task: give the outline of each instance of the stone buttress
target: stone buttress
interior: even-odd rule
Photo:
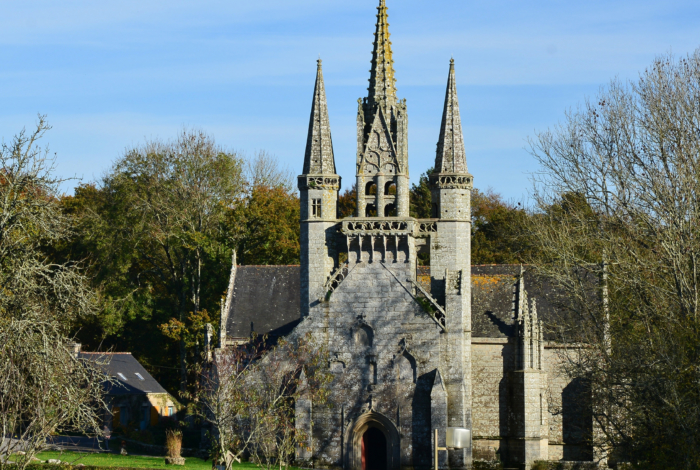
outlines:
[[[310,306],[323,296],[323,287],[335,264],[337,257],[334,246],[335,226],[337,222],[337,202],[341,179],[336,172],[321,61],[319,58],[304,161],[303,174],[298,177],[298,187],[300,192],[301,248],[301,317],[308,315]]]
[[[510,373],[513,392],[511,398],[511,407],[513,420],[509,445],[511,461],[523,463],[528,467],[538,460],[548,460],[548,428],[545,396],[547,377],[543,369],[544,342],[541,322],[538,318],[535,299],[530,302],[524,285],[524,273],[521,267],[516,303],[517,332],[514,370]]]

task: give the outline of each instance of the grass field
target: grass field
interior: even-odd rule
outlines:
[[[161,456],[124,455],[108,453],[81,453],[69,451],[62,452],[56,451],[46,451],[38,454],[36,457],[44,461],[51,459],[56,459],[71,465],[83,464],[87,466],[158,469],[165,468],[172,470],[184,469],[187,470],[212,470],[212,464],[211,460],[205,461],[199,458],[191,457],[186,457],[186,462],[185,466],[165,465],[165,458]],[[244,462],[239,464],[234,462],[233,466],[234,470],[251,470],[259,468],[251,463]],[[289,470],[301,470],[294,467],[289,467]]]
[[[189,470],[211,470],[212,466],[212,462],[193,457],[187,457],[185,467],[169,465],[165,464],[164,457],[154,456],[129,455],[123,456],[119,454],[103,453],[80,453],[69,451],[64,452],[52,451],[40,452],[40,454],[36,457],[42,460],[57,459],[63,462],[74,465],[81,464],[88,466],[115,467],[144,468],[151,468],[156,469],[163,468],[167,468],[171,470],[182,468]],[[256,468],[254,464],[244,463],[236,466],[242,470],[252,469]]]

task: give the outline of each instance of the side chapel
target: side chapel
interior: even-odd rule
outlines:
[[[316,406],[306,399],[296,403],[297,425],[310,431],[311,443],[297,456],[315,467],[359,470],[432,469],[433,429],[439,429],[439,445],[444,446],[445,427],[456,426],[471,430],[472,448],[440,453],[439,468],[469,469],[474,459],[497,460],[527,466],[536,460],[590,460],[593,454],[584,437],[592,432],[591,418],[576,406],[585,387],[567,380],[558,370],[560,345],[547,335],[542,323],[555,323],[560,315],[551,300],[551,290],[518,265],[471,266],[470,197],[474,179],[468,171],[458,103],[454,60],[450,61],[445,100],[433,172],[430,176],[432,218],[420,220],[409,216],[408,114],[406,100],[398,99],[385,0],[379,2],[367,97],[358,100],[356,185],[358,210],[354,217],[337,218],[337,202],[342,180],[336,171],[322,71],[319,59],[302,174],[298,177],[301,205],[301,266],[233,266],[220,327],[220,347],[230,347],[248,340],[252,333],[276,335],[312,335],[328,347],[335,381],[328,405]],[[429,253],[429,266],[418,266],[418,253]]]

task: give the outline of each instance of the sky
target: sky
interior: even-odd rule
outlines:
[[[167,0],[0,0],[0,138],[7,142],[24,127],[32,129],[38,113],[45,114],[53,127],[43,141],[57,157],[57,172],[64,177],[77,177],[63,185],[69,195],[77,184],[98,180],[127,149],[153,139],[172,140],[183,127],[205,130],[227,149],[250,155],[265,149],[297,174],[301,173],[318,56],[322,58],[336,165],[346,188],[355,180],[357,99],[367,93],[377,0]],[[671,52],[678,57],[693,52],[700,44],[700,3],[696,0],[481,1],[471,0],[387,0],[399,98],[407,99],[409,122],[409,168],[413,183],[434,162],[450,59],[454,56],[461,115],[469,169],[479,190],[490,188],[510,201],[526,201],[531,187],[530,175],[539,169],[528,149],[528,139],[562,121],[565,113],[599,92],[611,79],[632,80],[659,55]]]

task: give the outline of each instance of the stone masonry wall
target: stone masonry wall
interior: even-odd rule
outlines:
[[[440,329],[413,298],[407,280],[415,277],[410,262],[375,262],[352,263],[347,277],[334,292],[328,301],[313,307],[310,314],[295,330],[294,335],[302,335],[310,331],[314,337],[328,347],[331,354],[331,369],[336,376],[328,406],[323,407],[313,406],[313,447],[315,466],[340,467],[347,451],[348,431],[359,416],[370,409],[385,416],[400,432],[401,467],[426,468],[430,466],[430,394],[439,358],[437,347],[440,343]]]

